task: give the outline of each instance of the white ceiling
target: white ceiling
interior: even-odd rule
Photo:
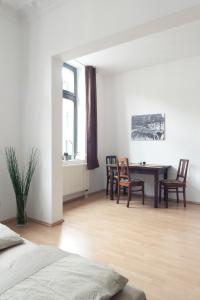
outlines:
[[[171,13],[180,11],[200,4],[200,0],[125,0],[123,5],[130,5],[131,9],[133,9],[133,18],[139,21],[141,16],[146,17],[152,15],[154,19]],[[58,6],[61,4],[65,4],[71,1],[77,1],[75,0],[0,0],[0,5],[4,5],[8,6],[23,15],[30,14],[35,12],[40,13],[40,11],[50,7],[50,8]],[[98,2],[102,2],[102,5],[106,6],[107,4],[108,9],[112,7],[109,6],[109,0],[84,0],[80,0],[80,8],[83,7],[81,2],[87,1],[96,2],[98,3],[95,5],[99,5]],[[116,1],[116,6],[118,6],[118,1]],[[93,2],[91,6],[93,6]]]
[[[69,2],[69,0],[0,0],[0,5],[6,6],[18,12],[19,14],[24,15],[28,15],[35,12],[39,13],[44,10],[47,9],[57,6],[64,3]]]
[[[123,44],[85,56],[77,58],[78,61],[85,65],[92,65],[96,66],[100,73],[111,74],[115,74],[133,69],[137,69],[167,62],[168,61],[177,60],[188,57],[196,56],[200,56],[200,21],[198,21],[159,33],[154,34]]]
[[[135,5],[139,10],[142,9],[142,13],[145,14],[146,10],[150,10],[156,8],[159,12],[159,6],[161,7],[165,7],[166,9],[172,6],[172,8],[173,6],[175,11],[181,10],[192,6],[198,5],[200,2],[199,0],[167,0],[169,1],[163,0],[130,0],[136,3],[135,4]],[[0,4],[6,4],[18,11],[26,10],[28,8],[26,7],[42,8],[51,5],[55,5],[60,2],[61,2],[61,0],[4,0],[0,0]],[[62,0],[65,3],[69,1],[67,0]],[[81,0],[84,1],[86,0]],[[117,6],[117,1],[116,4]]]
[[[45,5],[49,5],[51,1],[52,2],[55,2],[51,0],[1,0],[0,3],[5,4],[9,6],[18,11],[24,10],[25,9],[29,7],[31,8],[34,7],[40,7]]]

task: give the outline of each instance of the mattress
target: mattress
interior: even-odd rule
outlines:
[[[20,261],[21,257],[25,259],[24,261],[26,262],[26,257],[30,257],[30,256],[35,248],[36,249],[36,251],[38,246],[28,241],[25,241],[25,243],[0,252],[0,273],[3,274],[10,276],[9,272],[8,271],[10,267],[12,269],[13,265],[15,265],[17,261]],[[127,284],[123,290],[116,295],[112,297],[112,300],[146,300],[146,298],[144,292],[138,289],[131,285]],[[19,269],[19,274],[17,275],[19,278],[20,274],[20,270]],[[1,297],[0,295],[0,300],[5,298]],[[7,295],[5,299],[8,299]],[[10,299],[12,299],[12,295],[11,297]]]

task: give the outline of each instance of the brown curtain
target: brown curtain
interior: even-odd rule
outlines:
[[[97,156],[97,105],[96,84],[96,70],[94,67],[90,66],[86,66],[85,69],[86,92],[86,117],[87,143],[87,166],[89,170],[95,169],[95,168],[99,167],[99,164]]]

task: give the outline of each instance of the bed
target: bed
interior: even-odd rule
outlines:
[[[52,300],[65,300],[63,299],[74,300],[106,299],[119,300],[146,300],[144,292],[126,283],[125,277],[118,277],[118,273],[114,274],[114,280],[110,281],[101,265],[91,263],[90,261],[78,255],[68,253],[57,248],[45,246],[39,246],[28,241],[24,240],[23,244],[11,247],[5,250],[0,250],[0,272],[1,276],[0,285],[0,300],[23,300],[28,299],[41,300],[45,299]],[[111,292],[102,293],[101,281],[96,284],[95,279],[99,280],[99,273],[102,281],[103,280],[104,289],[111,288]],[[116,286],[119,283],[126,286],[120,292]],[[77,273],[79,277],[77,281]],[[87,293],[91,288],[91,292]]]

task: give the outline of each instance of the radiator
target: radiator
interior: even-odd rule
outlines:
[[[73,195],[73,194],[81,192],[87,192],[89,188],[89,172],[86,167],[86,164],[71,164],[67,165],[63,165],[63,196]]]

